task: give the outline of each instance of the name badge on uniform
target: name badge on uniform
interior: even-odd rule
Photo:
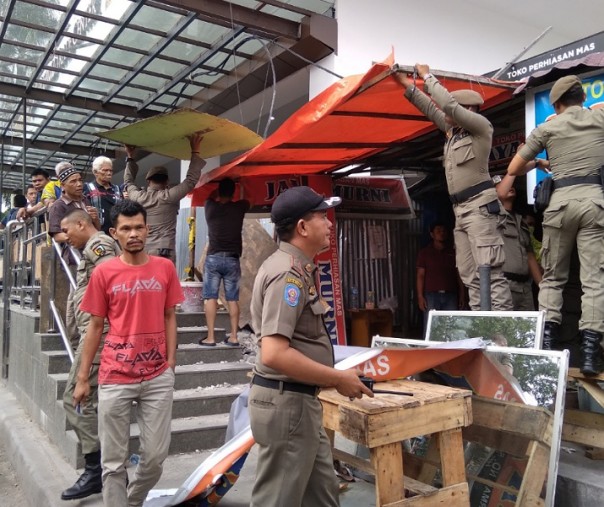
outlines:
[[[284,299],[286,303],[291,307],[295,307],[298,305],[300,297],[300,289],[295,285],[290,283],[285,286],[284,293]]]

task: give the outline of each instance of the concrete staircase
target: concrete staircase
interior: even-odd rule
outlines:
[[[198,339],[206,335],[207,327],[200,325],[206,321],[202,313],[179,313],[177,314],[178,332],[178,346],[170,454],[175,454],[216,448],[223,444],[231,405],[234,400],[242,391],[249,380],[247,375],[252,366],[243,360],[243,349],[219,344],[212,348],[198,346]],[[62,404],[62,398],[71,364],[58,334],[39,333],[40,353],[43,366],[47,372],[47,381],[45,386],[47,403],[45,409],[47,420],[45,426],[50,438],[72,466],[79,468],[83,466],[79,443],[73,430],[66,419]],[[229,327],[228,314],[219,312],[217,319],[217,342],[226,338],[225,328]],[[133,408],[131,419],[131,430],[130,453],[137,453],[139,432]]]

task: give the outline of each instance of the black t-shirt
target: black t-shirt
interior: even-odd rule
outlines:
[[[244,216],[250,207],[250,203],[246,200],[241,200],[234,202],[221,203],[213,200],[209,200],[204,204],[206,221],[208,225],[208,232],[209,240],[208,255],[220,252],[228,252],[237,254],[240,256],[242,252],[242,229]]]
[[[84,194],[97,209],[99,213],[99,217],[101,222],[101,229],[107,234],[109,234],[109,230],[112,226],[112,223],[110,215],[112,207],[123,198],[118,186],[113,184],[106,188],[94,181],[84,184]]]

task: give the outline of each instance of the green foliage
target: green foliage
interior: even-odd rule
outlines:
[[[452,341],[467,338],[482,338],[486,341],[491,339],[493,335],[499,333],[505,336],[508,342],[508,346],[525,348],[533,346],[535,338],[536,318],[517,317],[511,318],[506,317],[460,316],[439,316],[433,317],[430,335],[430,341]]]

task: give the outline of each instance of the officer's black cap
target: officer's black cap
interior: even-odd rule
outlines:
[[[297,186],[288,189],[279,195],[274,201],[271,212],[271,219],[277,226],[284,226],[294,223],[306,214],[312,211],[319,211],[328,209],[336,206],[341,203],[341,199],[337,197],[326,198],[307,186]]]

